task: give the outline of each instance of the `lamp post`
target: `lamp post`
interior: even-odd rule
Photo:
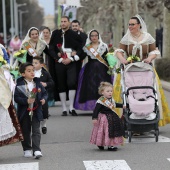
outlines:
[[[3,34],[5,46],[7,45],[7,36],[6,23],[6,11],[5,0],[2,0],[2,5],[3,19]]]
[[[13,0],[10,0],[10,9],[11,23],[11,27],[10,31],[11,33],[11,37],[14,37],[14,5]]]
[[[20,37],[22,40],[22,14],[27,13],[29,12],[27,11],[25,11],[19,10],[19,14],[20,26]]]
[[[15,23],[15,34],[18,35],[18,7],[24,6],[27,4],[25,3],[21,4],[17,4],[16,1],[17,0],[14,0],[14,9]]]

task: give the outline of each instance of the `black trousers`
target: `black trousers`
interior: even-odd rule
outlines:
[[[56,63],[55,65],[55,69],[57,77],[57,84],[59,93],[66,92],[68,90],[76,90],[77,78],[77,74],[76,63],[74,62],[69,63],[71,64],[65,65],[61,63]]]
[[[41,135],[40,132],[40,123],[34,115],[32,118],[32,122],[29,115],[29,113],[26,113],[24,117],[23,118],[20,123],[24,138],[24,141],[20,142],[22,143],[22,146],[24,151],[27,150],[33,150],[33,152],[37,151],[41,151],[40,146]],[[32,135],[31,133],[32,130]]]
[[[48,119],[49,115],[48,117],[49,112],[48,107],[48,101],[47,103],[46,101],[44,105],[42,105],[43,119]]]

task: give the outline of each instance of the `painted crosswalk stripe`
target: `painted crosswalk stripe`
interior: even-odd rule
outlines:
[[[149,135],[145,137],[144,136],[134,137],[131,138],[131,143],[150,143],[155,142],[155,138],[153,134],[151,135]],[[163,136],[159,135],[158,140],[158,142],[162,143],[166,142],[170,142],[170,138]],[[128,139],[129,138],[125,139],[125,143],[128,143]]]
[[[33,162],[35,163],[23,163],[9,164],[1,164],[0,166],[0,170],[39,170],[39,163],[37,162]]]
[[[131,170],[129,166],[128,165],[125,160],[94,160],[92,161],[83,161],[83,162],[85,166],[86,170]]]

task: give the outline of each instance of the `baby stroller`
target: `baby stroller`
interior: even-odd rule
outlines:
[[[157,94],[155,79],[156,79],[153,67],[149,64],[142,62],[134,62],[136,63],[131,63],[125,66],[121,66],[121,82],[122,90],[123,102],[126,107],[123,111],[125,130],[127,132],[128,136],[128,141],[131,142],[131,140],[133,132],[140,132],[140,133],[153,131],[154,130],[155,139],[156,143],[158,140],[159,132],[158,123],[160,118],[158,105]]]

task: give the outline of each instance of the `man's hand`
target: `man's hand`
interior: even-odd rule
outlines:
[[[76,51],[72,51],[71,54],[71,56],[74,56],[78,53]]]
[[[59,51],[58,56],[59,57],[61,57],[61,53]]]
[[[64,65],[68,65],[71,61],[71,59],[67,58],[65,59],[63,59],[62,62]]]

